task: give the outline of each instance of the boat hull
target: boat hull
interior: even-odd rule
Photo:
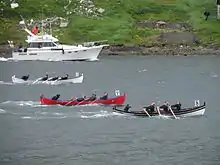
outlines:
[[[14,74],[12,77],[12,82],[16,84],[50,84],[48,85],[52,84],[50,85],[57,84],[55,85],[60,84],[75,83],[82,83],[84,78],[84,77],[83,73],[82,75],[78,77],[65,80],[61,80],[49,81],[42,81],[30,80],[24,81],[23,79],[17,78]]]
[[[88,105],[96,104],[101,105],[118,106],[123,106],[126,100],[126,93],[124,93],[124,95],[113,98],[110,98],[106,100],[102,100],[88,101],[82,101],[82,102],[67,100],[66,101],[60,100],[52,100],[48,98],[42,97],[41,95],[40,102],[43,105],[54,105],[71,106]]]
[[[47,61],[84,61],[88,60],[89,61],[93,61],[98,60],[98,57],[102,49],[105,45],[99,45],[101,46],[86,47],[74,49],[68,49],[63,51],[62,49],[53,50],[49,49],[42,49],[40,48],[30,49],[29,48],[27,52],[12,52],[12,58],[13,60],[30,61],[34,60]]]
[[[173,110],[174,113],[176,117],[188,117],[199,116],[203,116],[205,112],[206,108],[205,102],[204,105],[199,106],[191,108],[186,108],[179,110],[175,110],[175,111]],[[149,114],[151,116],[161,116],[174,117],[172,113],[169,111],[170,112],[166,112],[162,110],[160,110],[160,115],[158,112],[154,112],[152,113],[148,112],[148,114],[146,112],[142,111],[130,111],[126,112],[123,110],[118,109],[115,107],[112,109],[116,112],[118,112],[124,114],[128,114],[136,116],[149,117],[148,115]]]

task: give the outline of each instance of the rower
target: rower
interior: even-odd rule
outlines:
[[[60,77],[57,76],[55,77],[51,77],[53,78],[48,79],[48,81],[54,81],[58,79]]]
[[[155,110],[155,105],[157,105],[153,102],[152,104],[146,107],[142,107],[146,109],[144,110],[151,112],[149,113],[153,113]]]
[[[96,99],[97,98],[95,93],[91,94],[93,95],[86,101],[95,101]]]
[[[85,100],[86,100],[86,96],[82,96],[82,97],[76,99],[76,101],[81,102]]]
[[[169,103],[165,101],[163,105],[159,107],[161,109],[165,111],[166,112],[168,112],[169,108],[168,109]]]
[[[129,104],[127,104],[124,109],[125,112],[128,112],[131,107]]]
[[[60,80],[67,80],[69,76],[67,73],[65,77],[61,77]]]
[[[100,100],[107,100],[108,98],[108,93],[106,92],[105,91],[104,96],[100,97]]]
[[[24,79],[22,80],[27,81],[29,77],[29,75],[25,76],[22,76],[21,79]]]
[[[52,100],[58,100],[60,96],[60,94],[56,94],[58,95],[52,97]]]
[[[46,81],[48,78],[49,77],[47,73],[46,76],[41,78],[40,82],[41,81]]]
[[[178,101],[176,104],[172,105],[171,106],[172,110],[181,110],[181,103]]]

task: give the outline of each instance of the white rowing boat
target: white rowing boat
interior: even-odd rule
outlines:
[[[16,75],[13,75],[12,78],[12,82],[16,84],[43,84],[56,85],[61,84],[76,83],[82,83],[84,78],[83,72],[81,75],[77,77],[71,78],[64,80],[60,80],[60,79],[52,81],[47,81],[51,79],[49,77],[48,80],[44,81],[39,80],[42,78],[39,78],[35,80],[24,80],[20,78],[16,77]]]

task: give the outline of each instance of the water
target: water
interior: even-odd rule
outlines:
[[[219,86],[220,82],[220,58],[215,56],[173,57],[132,57],[106,57],[96,62],[14,62],[4,61],[0,62],[0,141],[0,164],[19,164],[23,165],[38,164],[52,165],[57,164],[73,165],[72,164],[89,165],[93,164],[130,165],[136,164],[143,165],[147,164],[151,165],[174,165],[178,164],[185,165],[215,165],[219,164],[220,156],[219,152],[220,144],[220,134],[218,130],[220,111],[219,106],[220,90]],[[194,105],[194,100],[199,99],[201,103],[206,100],[207,104],[206,116],[173,120],[165,118],[139,118],[112,112],[111,108],[96,106],[63,107],[59,106],[42,106],[39,102],[39,95],[42,93],[50,97],[60,92],[62,99],[68,99],[82,94],[91,95],[92,91],[96,91],[97,95],[101,95],[106,91],[113,97],[115,88],[128,94],[127,103],[131,104],[133,110],[138,110],[143,106],[155,101],[160,105],[165,100],[174,103],[179,100],[183,106],[189,107]],[[85,76],[84,82],[80,84],[50,86],[42,84],[37,85],[14,85],[10,83],[12,74],[20,76],[30,73],[33,79],[42,76],[46,73],[62,75],[68,73],[75,76],[75,72],[83,72]]]

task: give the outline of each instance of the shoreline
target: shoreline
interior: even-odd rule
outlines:
[[[137,46],[127,46],[121,45],[117,44],[119,45],[111,45],[107,47],[104,47],[100,53],[100,56],[126,56],[126,55],[143,56],[151,55],[158,56],[179,56],[198,55],[205,56],[212,55],[220,55],[220,48],[218,47],[212,47],[192,46],[187,46],[179,45],[175,46],[171,45],[163,46],[153,46],[149,47]],[[7,45],[0,45],[0,57],[7,58],[13,57],[11,55],[12,49]]]
[[[112,45],[111,46],[104,48],[103,49],[100,54],[100,55],[117,56],[135,55],[138,56],[138,55],[145,56],[149,55],[162,56],[178,56],[197,55],[220,55],[220,49],[219,47],[215,47],[211,48],[212,47],[192,46],[194,47],[186,46],[181,46],[183,45],[175,46],[171,45],[167,46],[154,46],[150,47],[132,46]]]

